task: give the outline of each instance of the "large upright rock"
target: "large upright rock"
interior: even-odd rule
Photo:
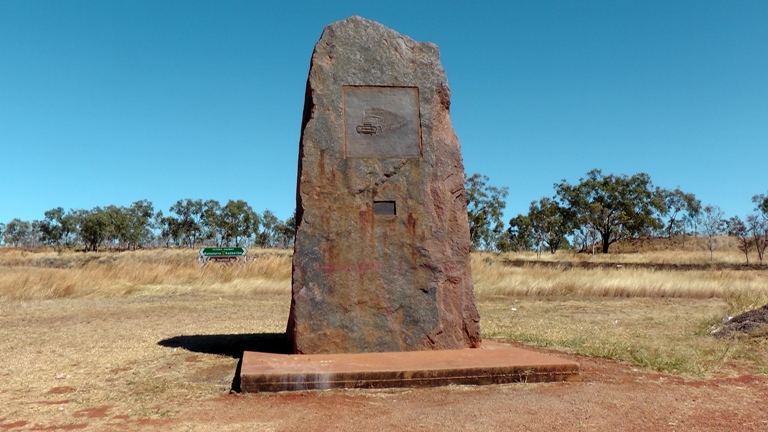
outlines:
[[[436,44],[419,43],[377,23],[355,16],[326,27],[313,53],[307,87],[300,146],[297,199],[297,231],[293,261],[292,300],[287,332],[296,353],[337,353],[475,348],[481,341],[470,266],[470,243],[466,210],[463,166],[459,143],[449,119],[450,93]]]

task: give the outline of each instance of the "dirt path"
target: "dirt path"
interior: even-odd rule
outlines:
[[[0,304],[0,430],[170,430],[193,431],[261,430],[271,431],[376,430],[506,430],[559,431],[583,430],[670,431],[768,431],[768,376],[740,372],[737,364],[733,376],[702,380],[685,380],[675,376],[650,373],[616,362],[564,355],[581,363],[583,383],[494,385],[481,387],[458,386],[430,389],[401,389],[370,391],[334,391],[269,394],[229,394],[237,362],[238,349],[264,340],[266,334],[282,331],[288,305],[280,295],[255,298],[226,298],[195,296],[104,299],[76,299]]]

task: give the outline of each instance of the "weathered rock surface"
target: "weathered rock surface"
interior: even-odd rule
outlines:
[[[470,247],[464,187],[464,173],[459,143],[449,119],[450,93],[436,44],[419,43],[380,24],[354,16],[326,27],[313,53],[307,87],[300,147],[297,199],[297,232],[293,262],[292,299],[287,333],[297,354],[399,351],[477,347],[481,341],[470,266]]]

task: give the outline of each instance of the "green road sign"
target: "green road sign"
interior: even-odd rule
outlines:
[[[231,256],[235,257],[244,256],[247,254],[247,249],[238,247],[232,248],[204,248],[200,249],[199,253],[201,257]]]

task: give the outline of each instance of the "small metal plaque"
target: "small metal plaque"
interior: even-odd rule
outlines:
[[[410,87],[342,86],[343,97],[345,132],[345,156],[353,158],[421,158],[421,142],[418,88]]]
[[[373,205],[374,215],[396,215],[396,201],[374,201]]]

